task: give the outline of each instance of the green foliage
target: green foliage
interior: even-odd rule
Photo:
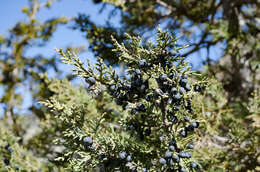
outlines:
[[[1,136],[0,145],[0,160],[1,158],[0,165],[0,172],[17,171],[47,171],[54,170],[54,167],[49,163],[45,162],[41,162],[38,158],[33,156],[23,147],[19,144],[21,142],[21,138],[17,137],[13,135],[12,131],[8,130],[6,126],[4,125],[0,125],[0,138]]]
[[[41,8],[50,8],[53,1],[46,1],[40,4],[38,0],[30,0],[29,6],[22,9],[27,16],[26,20],[18,22],[10,31],[8,35],[0,36],[0,86],[5,90],[0,102],[4,108],[4,115],[0,120],[0,171],[144,171],[182,171],[181,167],[194,171],[259,171],[260,100],[259,77],[259,33],[257,17],[258,11],[256,1],[208,1],[197,1],[193,0],[175,1],[158,0],[154,1],[129,1],[107,0],[103,2],[115,5],[111,16],[120,11],[122,27],[116,28],[110,25],[98,26],[82,13],[76,20],[75,29],[80,28],[90,43],[90,48],[99,58],[94,66],[83,64],[72,50],[66,51],[58,50],[63,62],[76,68],[72,71],[87,82],[87,87],[72,85],[68,79],[60,80],[55,79],[51,80],[44,73],[51,67],[57,71],[55,58],[46,58],[41,55],[34,57],[25,56],[31,46],[42,46],[51,38],[58,25],[67,23],[68,19],[63,17],[53,18],[42,22],[35,17]],[[222,59],[213,65],[209,52],[207,61],[208,65],[202,72],[193,72],[184,60],[187,56],[204,48],[210,51],[211,47],[225,42]],[[185,53],[179,52],[185,47],[179,47],[175,37],[159,29],[156,43],[146,41],[146,34],[154,29],[157,24],[162,22],[170,31],[178,33],[180,28],[184,35],[183,40],[189,42],[193,37],[202,38],[194,42]],[[41,105],[33,104],[28,110],[31,115],[22,116],[20,111],[24,96],[15,91],[23,86],[29,90],[34,102],[40,101]],[[124,65],[125,72],[119,74],[107,63]],[[182,152],[192,152],[192,158],[180,158],[180,163],[176,162],[176,156],[191,156]],[[189,150],[191,142],[195,146],[194,150]],[[193,162],[197,162],[197,167],[192,168]],[[199,125],[199,129],[194,129],[193,125]],[[145,38],[135,37],[137,33]],[[102,1],[95,0],[95,4]],[[200,29],[200,36],[196,34]]]
[[[248,103],[242,101],[230,102],[228,100],[228,94],[223,90],[223,85],[215,80],[211,80],[209,85],[205,91],[205,94],[197,97],[194,105],[202,115],[202,116],[207,122],[201,131],[200,136],[200,141],[198,141],[198,149],[196,149],[195,157],[199,159],[205,171],[253,171],[258,170],[259,158],[259,119],[259,91],[258,89]]]
[[[59,51],[63,61],[76,67],[74,71],[77,75],[85,78],[88,85],[88,92],[94,97],[86,96],[81,91],[78,95],[85,98],[80,100],[75,93],[65,89],[61,90],[69,95],[68,100],[64,97],[60,99],[58,94],[51,97],[48,101],[42,102],[61,125],[61,133],[55,143],[64,148],[60,157],[56,158],[59,163],[63,163],[68,169],[72,169],[76,171],[92,170],[95,168],[105,169],[106,171],[121,170],[126,171],[135,170],[139,171],[145,168],[150,171],[159,170],[176,170],[182,168],[191,168],[191,163],[195,159],[190,159],[191,151],[186,147],[197,136],[192,134],[194,129],[192,123],[199,126],[199,123],[190,122],[200,118],[196,115],[192,115],[193,111],[191,104],[191,99],[196,93],[191,89],[194,85],[203,84],[204,82],[187,81],[187,77],[195,75],[189,69],[188,65],[178,53],[184,47],[176,47],[177,39],[158,28],[158,34],[157,45],[150,42],[142,46],[140,38],[127,35],[126,43],[118,43],[114,38],[115,52],[118,54],[120,61],[128,67],[126,76],[121,77],[110,67],[104,64],[101,58],[99,58],[97,64],[91,67],[89,63],[87,69],[77,56],[69,51],[65,52]],[[169,145],[173,146],[175,150],[171,150],[170,155],[182,159],[174,163],[174,159],[168,159],[164,157]],[[83,143],[86,137],[94,141],[89,144]],[[163,165],[160,159],[165,158],[168,165]],[[125,156],[132,156],[131,160],[127,160]],[[186,133],[181,136],[181,131]],[[166,50],[171,47],[171,51]],[[114,111],[118,113],[110,113]],[[183,118],[191,118],[186,120]],[[180,156],[188,156],[187,158]]]
[[[83,87],[77,88],[73,86],[67,81],[61,81],[57,80],[50,83],[49,88],[54,94],[49,101],[41,103],[49,105],[50,113],[45,114],[46,119],[41,122],[41,128],[44,130],[38,134],[39,135],[35,137],[29,142],[34,144],[36,149],[40,150],[45,149],[51,151],[53,155],[63,155],[63,158],[57,158],[58,162],[54,162],[61,166],[65,166],[69,170],[78,170],[79,167],[74,165],[82,163],[87,160],[78,158],[79,162],[74,162],[70,151],[72,151],[74,156],[78,156],[81,153],[86,154],[82,145],[82,137],[93,132],[98,132],[101,128],[108,127],[107,124],[115,126],[114,122],[119,116],[117,115],[122,113],[108,95],[104,94],[99,96],[94,99],[92,97]],[[59,150],[65,150],[61,153],[46,147],[48,144],[53,146],[53,140],[56,139],[56,146],[62,148]],[[39,143],[43,144],[44,147],[39,147]],[[102,122],[106,119],[107,125]],[[72,160],[68,163],[68,159]],[[60,140],[65,140],[61,142]]]

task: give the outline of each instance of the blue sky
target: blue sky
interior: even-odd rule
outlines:
[[[54,17],[63,16],[70,17],[77,16],[78,13],[83,13],[91,16],[89,17],[98,24],[105,24],[106,18],[107,20],[109,10],[104,10],[102,14],[99,14],[99,12],[101,5],[92,4],[92,0],[61,0],[54,3],[51,7],[51,9],[42,8],[37,16],[41,21]],[[39,52],[47,56],[51,56],[55,53],[53,49],[56,48],[63,48],[68,45],[77,46],[84,45],[87,47],[88,44],[82,33],[77,30],[72,30],[68,27],[72,25],[67,23],[67,25],[59,27],[47,45],[41,48],[32,48],[27,52],[30,55],[38,54]],[[2,0],[0,8],[0,35],[4,35],[7,34],[8,29],[15,25],[16,22],[20,20],[25,20],[25,15],[21,11],[22,7],[26,6],[28,4],[28,0],[10,0],[6,1]],[[193,64],[195,68],[198,68],[199,61],[200,57],[205,56],[206,51],[204,50],[199,53],[192,56],[187,59]],[[113,17],[112,24],[119,25],[120,17]],[[93,56],[91,52],[88,52],[81,55],[81,56],[88,57],[93,61]],[[216,51],[212,50],[211,54],[217,58],[220,54],[219,49]],[[112,8],[110,5],[106,8]]]
[[[36,17],[42,21],[55,17],[63,16],[68,17],[72,17],[77,16],[78,13],[82,13],[90,15],[91,19],[98,24],[105,24],[108,14],[108,10],[104,10],[103,14],[98,14],[101,7],[100,5],[93,4],[91,0],[77,0],[76,2],[71,0],[61,0],[60,2],[56,2],[52,5],[50,9],[42,8]],[[45,46],[41,47],[33,47],[29,49],[26,53],[26,55],[31,56],[38,54],[42,54],[48,57],[52,57],[55,53],[54,48],[64,48],[69,45],[74,46],[82,46],[88,47],[88,41],[84,38],[83,33],[77,30],[73,30],[69,28],[73,23],[66,24],[68,25],[59,26],[57,30],[49,42]],[[6,1],[2,0],[0,2],[0,35],[8,35],[8,29],[13,27],[19,20],[24,21],[26,18],[25,14],[22,13],[21,9],[28,5],[28,0],[10,0]],[[29,93],[24,94],[24,88],[20,88],[15,91],[25,95],[22,107],[22,111],[26,109],[31,105],[32,99]],[[93,54],[89,51],[88,51],[81,54],[80,56],[85,58],[80,58],[84,61],[89,58],[92,63],[96,62],[94,57],[93,59]],[[67,65],[60,64],[60,68],[67,73],[71,73],[71,67]],[[119,23],[119,18],[114,18],[113,24],[118,25]],[[53,76],[53,71],[48,72],[48,76]],[[2,106],[0,106],[0,117],[3,112]],[[0,87],[0,97],[3,93],[3,91]],[[107,8],[111,8],[111,6],[107,6]]]
[[[56,2],[52,5],[50,9],[44,8],[41,9],[37,16],[42,22],[53,17],[65,16],[66,17],[72,17],[77,16],[78,13],[82,13],[86,14],[90,16],[92,20],[99,24],[104,24],[108,14],[106,10],[101,14],[99,14],[99,10],[101,6],[93,4],[91,0],[77,0],[77,2],[70,0],[61,0],[60,2]],[[48,43],[44,47],[40,48],[31,48],[27,53],[30,55],[34,55],[40,53],[45,55],[50,56],[54,53],[54,48],[63,48],[69,45],[76,46],[85,45],[87,48],[87,42],[82,33],[76,30],[72,30],[68,27],[72,24],[70,23],[63,26],[58,27],[58,28],[54,35]],[[12,0],[6,1],[2,0],[0,8],[0,35],[5,35],[8,33],[8,29],[13,27],[19,20],[25,20],[26,16],[21,11],[22,8],[28,4],[28,0]],[[89,52],[88,55],[93,58],[92,53]],[[118,21],[114,20],[114,24],[118,24]]]
[[[76,14],[83,13],[89,15],[92,20],[101,25],[104,24],[108,17],[108,12],[111,10],[104,10],[102,14],[98,13],[102,5],[97,5],[92,3],[92,0],[61,0],[56,2],[52,5],[50,9],[45,8],[41,9],[37,16],[42,22],[53,17],[65,16],[66,17],[73,17],[78,15]],[[82,46],[88,47],[88,41],[84,38],[83,33],[77,30],[73,30],[69,28],[73,23],[66,24],[68,25],[59,26],[53,37],[51,39],[45,46],[41,47],[33,47],[29,49],[26,53],[26,55],[31,56],[38,54],[42,54],[48,57],[52,57],[55,53],[54,48],[64,48],[69,45],[74,46]],[[28,4],[28,0],[0,0],[0,35],[4,35],[8,34],[8,29],[13,27],[19,20],[25,20],[26,16],[20,10]],[[201,57],[205,57],[207,51],[203,50],[202,51],[189,57],[187,60],[191,62],[195,68],[200,67],[201,61]],[[95,62],[95,59],[90,51],[87,51],[79,55],[84,63],[89,58],[92,64]],[[32,100],[29,94],[24,94],[26,95],[24,100],[23,109],[29,107]],[[67,65],[60,64],[60,68],[66,73],[71,73],[71,67]],[[118,17],[113,17],[113,21],[109,21],[118,27],[120,18]],[[220,49],[216,49],[210,53],[217,58],[220,54]],[[22,88],[17,90],[17,92],[22,93],[25,91]],[[53,72],[49,71],[47,75],[52,76]],[[112,6],[107,6],[106,8],[112,9]],[[0,97],[3,92],[1,94],[1,87],[0,90]],[[1,114],[1,105],[0,107],[0,116]]]

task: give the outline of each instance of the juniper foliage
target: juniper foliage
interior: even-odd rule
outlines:
[[[114,170],[133,171],[141,171],[145,169],[151,171],[159,171],[183,169],[192,169],[191,164],[196,160],[192,158],[192,150],[186,146],[196,140],[196,133],[200,123],[194,116],[194,111],[192,105],[192,97],[205,85],[205,81],[196,81],[191,79],[191,76],[196,75],[190,68],[180,55],[180,50],[185,47],[176,47],[177,40],[174,36],[164,32],[159,27],[158,32],[157,43],[153,44],[152,42],[142,43],[141,38],[131,36],[126,34],[127,39],[125,43],[119,43],[114,39],[114,51],[118,54],[120,61],[127,66],[126,75],[120,77],[111,66],[107,66],[99,57],[94,67],[89,64],[85,69],[84,65],[76,55],[69,51],[58,50],[64,63],[74,65],[76,75],[84,77],[88,85],[88,92],[93,96],[93,100],[89,100],[86,104],[68,104],[60,102],[53,98],[45,102],[40,102],[48,107],[55,117],[60,120],[63,126],[62,135],[55,142],[64,147],[62,154],[57,160],[62,162],[71,168],[77,171],[91,170],[98,168],[108,171]],[[92,115],[87,109],[95,101],[103,99],[104,97],[108,97],[105,103],[110,104],[112,100],[116,105],[116,110],[120,110],[116,116],[108,117],[108,109],[101,108]],[[197,170],[200,168],[198,164],[193,170]],[[109,111],[114,111],[111,107]]]
[[[0,125],[0,138],[1,136],[0,143],[0,170],[1,172],[14,171],[52,171],[56,169],[54,165],[49,162],[44,161],[46,162],[41,161],[38,157],[34,156],[26,149],[22,146],[21,145],[21,138],[15,136],[13,132],[9,130],[6,126],[2,125]]]

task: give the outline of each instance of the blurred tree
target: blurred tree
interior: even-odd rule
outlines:
[[[46,161],[44,163],[42,160],[35,156],[31,155],[30,151],[29,151],[20,144],[19,143],[20,138],[16,136],[13,135],[15,134],[4,125],[0,125],[0,138],[1,136],[0,145],[0,171],[2,172],[15,171],[49,171],[58,170],[51,163]]]
[[[109,35],[113,35],[122,40],[124,39],[122,35],[126,32],[131,33],[135,33],[147,38],[154,36],[154,28],[159,24],[175,33],[182,33],[181,37],[183,42],[190,45],[190,49],[183,54],[187,57],[202,50],[206,50],[206,55],[199,60],[203,59],[203,64],[209,64],[211,75],[217,75],[218,79],[224,83],[224,87],[229,93],[229,99],[232,100],[238,97],[247,100],[249,95],[260,82],[260,76],[256,73],[260,71],[258,63],[260,54],[259,45],[260,34],[259,11],[259,1],[255,0],[202,0],[200,1],[194,0],[107,0],[99,1],[93,0],[94,3],[103,3],[102,10],[109,4],[115,7],[110,13],[109,20],[115,19],[115,16],[120,16],[121,27],[115,27],[111,25],[102,26],[98,26],[95,22],[90,20],[88,16],[81,14],[75,20],[76,24],[75,27],[86,33],[86,37],[90,43],[90,47],[95,53],[95,55],[103,57],[113,64],[117,62],[116,56],[110,51],[112,47]],[[220,61],[216,63],[212,49],[217,48],[216,45],[220,45],[224,48],[218,48],[222,53]]]
[[[196,107],[195,111],[197,114],[201,114],[201,121],[206,121],[201,128],[199,136],[201,136],[195,147],[197,148],[194,156],[203,167],[204,171],[210,171],[214,172],[217,171],[221,172],[228,171],[237,171],[241,172],[246,171],[259,171],[260,157],[259,141],[260,127],[260,94],[259,89],[255,90],[248,102],[237,100],[231,103],[228,99],[228,92],[224,91],[223,84],[214,79],[211,79],[207,82],[210,83],[203,94],[194,98],[194,107]]]
[[[35,102],[41,98],[50,96],[52,94],[46,89],[43,88],[47,87],[40,76],[49,69],[52,68],[57,72],[55,57],[47,58],[40,54],[33,57],[25,54],[29,48],[33,47],[42,46],[51,38],[58,25],[65,24],[69,19],[62,17],[53,18],[42,22],[36,18],[36,16],[40,9],[45,7],[50,8],[53,1],[52,0],[41,3],[37,0],[29,0],[29,6],[22,9],[23,13],[25,13],[27,17],[25,21],[18,21],[6,37],[0,37],[0,87],[3,89],[4,93],[0,100],[1,105],[4,107],[4,114],[2,122],[3,123],[9,124],[16,136],[20,136],[24,135],[26,131],[22,127],[16,119],[20,118],[22,106],[21,106],[24,100],[25,94],[18,93],[17,89],[22,89],[24,93],[28,90],[33,98],[33,103],[29,110],[28,114],[31,113],[41,118],[43,117],[43,113],[39,106]]]

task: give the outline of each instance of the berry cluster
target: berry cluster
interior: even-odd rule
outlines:
[[[136,70],[132,72],[132,74],[130,82],[128,80],[122,81],[116,84],[111,84],[107,86],[110,94],[111,95],[115,98],[115,102],[119,105],[121,105],[125,108],[123,109],[127,109],[130,106],[127,106],[129,102],[134,102],[135,100],[140,98],[144,96],[147,92],[149,88],[148,81],[149,80],[145,80],[142,78],[142,74],[140,69],[136,69]],[[136,108],[134,113],[137,113],[137,111],[141,111],[141,112],[145,111],[145,106],[140,104],[139,107]]]
[[[6,143],[4,147],[4,149],[8,152],[6,153],[10,154],[15,151],[12,149],[14,148],[11,148],[9,143]],[[4,156],[3,161],[5,165],[10,165],[11,164],[9,159],[11,158],[7,158],[10,156],[6,157],[5,158]]]
[[[83,145],[86,150],[93,150],[94,149],[93,142],[92,138],[87,136],[83,138]]]
[[[96,79],[93,77],[89,77],[84,80],[89,84],[89,87],[93,86],[96,82]]]
[[[192,157],[191,149],[195,148],[192,144],[188,144],[185,149],[180,143],[177,147],[177,141],[181,140],[189,136],[193,131],[199,127],[200,123],[192,119],[194,112],[192,105],[192,97],[195,92],[201,92],[203,88],[197,83],[191,83],[192,79],[188,78],[191,74],[186,69],[186,64],[180,56],[167,50],[167,45],[170,42],[161,43],[155,48],[151,47],[151,51],[145,51],[141,48],[142,55],[135,55],[134,52],[130,53],[127,48],[120,45],[118,49],[121,51],[121,56],[127,55],[125,58],[128,68],[126,77],[120,77],[114,73],[106,73],[111,75],[105,80],[100,80],[101,77],[94,77],[91,75],[86,78],[86,82],[91,86],[96,84],[100,84],[106,87],[107,91],[118,105],[128,112],[128,116],[120,121],[126,129],[130,131],[132,137],[138,136],[138,141],[145,141],[154,144],[159,141],[165,145],[169,144],[168,148],[163,157],[158,157],[158,154],[150,154],[152,159],[157,159],[158,164],[151,163],[153,167],[164,167],[175,170],[184,171],[187,166],[184,167],[183,164],[187,164],[187,160]],[[127,162],[133,161],[132,156],[137,160],[139,155],[131,152],[131,156],[123,151],[119,151],[118,158]],[[84,143],[87,148],[92,145],[92,138],[86,137]],[[199,167],[194,161],[191,165],[192,168]],[[164,37],[170,40],[165,33],[160,33],[162,38]],[[163,140],[159,139],[161,134],[167,139]],[[170,140],[170,144],[165,140]],[[134,58],[128,58],[132,55]],[[135,49],[136,47],[131,48]]]
[[[168,150],[165,152],[164,156],[159,159],[159,163],[163,166],[166,165],[168,166],[170,170],[177,170],[175,169],[174,168],[174,164],[177,164],[178,166],[178,171],[184,172],[187,170],[180,164],[180,160],[183,159],[190,159],[192,156],[192,152],[188,151],[182,151],[178,148],[176,140],[174,138],[172,139],[171,139],[169,143]],[[191,162],[191,168],[195,169],[199,168],[198,167],[197,163],[193,162]],[[187,149],[193,149],[194,147],[194,145],[190,143],[190,144],[187,145]]]
[[[126,152],[119,152],[119,154],[118,154],[120,159],[123,160],[125,160],[127,162],[131,162],[132,160],[132,156],[129,154],[128,156]]]
[[[9,144],[8,142],[5,146],[5,148],[8,152],[12,153],[14,151],[13,148],[11,148]]]
[[[4,146],[5,151],[4,151],[5,153],[3,159],[3,161],[6,166],[10,166],[12,165],[10,161],[11,160],[11,156],[13,155],[11,155],[14,151],[15,150],[11,147],[10,146],[9,142],[8,144],[7,142]],[[20,168],[20,166],[19,165],[15,165],[14,168],[15,170],[19,170]],[[23,154],[22,155],[25,159],[25,155]]]

